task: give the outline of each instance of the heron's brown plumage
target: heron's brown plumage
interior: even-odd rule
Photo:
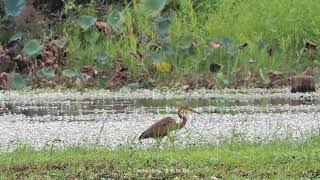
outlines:
[[[197,112],[189,108],[184,107],[180,108],[179,108],[177,113],[178,115],[182,120],[182,122],[181,123],[177,123],[172,117],[166,117],[162,119],[155,123],[151,126],[145,131],[143,132],[139,138],[139,140],[149,138],[160,138],[165,136],[170,132],[174,130],[180,129],[184,127],[187,121],[187,118],[181,114],[183,110],[190,110],[194,112]]]

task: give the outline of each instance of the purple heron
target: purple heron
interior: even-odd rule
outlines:
[[[186,124],[187,120],[187,117],[182,115],[183,112],[186,111],[191,111],[196,113],[200,113],[194,110],[189,107],[182,107],[178,109],[177,113],[180,119],[181,117],[182,121],[181,123],[177,123],[172,117],[167,117],[163,118],[155,123],[151,126],[145,131],[140,135],[139,140],[150,138],[161,138],[167,135],[169,132],[183,128]]]

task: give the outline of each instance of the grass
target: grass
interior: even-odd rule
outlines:
[[[274,179],[286,179],[311,178],[315,179],[320,177],[320,136],[313,136],[304,141],[280,140],[267,143],[226,142],[216,146],[211,145],[207,146],[194,147],[194,146],[183,149],[173,147],[162,149],[151,147],[144,150],[127,146],[113,150],[105,150],[93,148],[84,148],[76,147],[63,150],[43,150],[37,151],[27,148],[21,148],[14,152],[0,152],[0,170],[1,178],[6,179],[24,178],[31,179],[58,179],[63,178],[76,179],[95,179],[112,178],[116,179],[123,178],[144,178],[171,179],[176,178],[184,179],[215,178],[238,179],[246,179],[250,178],[259,179],[267,178]]]
[[[163,15],[173,10],[176,18],[170,24],[166,38],[173,51],[171,55],[164,55],[161,49],[151,50],[148,45],[137,44],[137,37],[145,35],[158,42],[164,39],[157,34],[154,27],[154,22],[158,19],[152,20],[140,14],[133,8],[129,6],[114,8],[121,10],[125,18],[125,23],[114,36],[106,36],[101,34],[97,42],[79,44],[83,35],[76,20],[61,24],[58,28],[63,29],[64,36],[68,36],[70,53],[67,62],[71,67],[80,67],[90,64],[106,72],[111,71],[119,56],[122,61],[136,77],[143,76],[166,79],[167,77],[204,74],[214,79],[209,70],[209,64],[217,63],[222,65],[223,78],[233,81],[236,68],[241,67],[244,73],[252,71],[259,75],[260,69],[264,72],[269,69],[273,70],[286,71],[291,73],[302,72],[304,67],[318,65],[319,53],[310,53],[302,51],[305,39],[319,43],[320,32],[318,26],[320,22],[319,14],[320,4],[312,0],[272,0],[252,1],[248,0],[238,1],[214,0],[197,1],[189,0],[168,0],[167,6],[163,12]],[[96,12],[93,5],[86,9],[77,9],[80,15],[93,15],[106,22],[109,12]],[[169,64],[171,66],[163,66],[169,71],[155,70],[152,64],[153,60],[147,57],[160,52],[160,62]],[[104,50],[110,55],[110,59],[106,65],[97,65],[93,60]],[[220,39],[231,41],[227,47],[215,49],[209,46],[210,41]],[[145,55],[144,60],[137,60],[129,53],[135,50],[141,50]],[[182,50],[188,45],[190,39],[196,41],[199,45],[194,49],[186,52]],[[237,47],[243,42],[247,42],[250,46],[240,51]],[[270,46],[273,51],[273,55],[269,56],[266,50]],[[254,60],[253,64],[249,62],[250,58]]]

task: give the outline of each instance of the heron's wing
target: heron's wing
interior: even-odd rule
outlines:
[[[172,117],[166,117],[153,124],[150,128],[156,127],[160,127],[167,126],[176,122],[175,121]]]
[[[176,122],[175,121],[174,119],[170,117],[166,117],[158,121],[148,128],[140,137],[144,137],[144,138],[156,136],[161,136],[166,135],[168,131],[169,131],[171,126],[174,126]]]

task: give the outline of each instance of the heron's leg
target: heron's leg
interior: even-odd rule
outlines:
[[[171,134],[168,134],[167,138],[171,146],[174,147],[175,146],[175,142],[177,138],[175,134],[173,133],[169,133]]]
[[[162,138],[157,138],[155,139],[156,141],[156,145],[157,149],[159,149],[161,144]]]

